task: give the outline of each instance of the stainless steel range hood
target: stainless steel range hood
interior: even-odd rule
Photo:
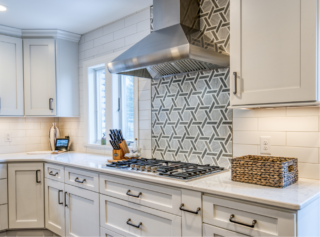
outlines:
[[[157,79],[167,76],[220,68],[224,68],[229,67],[229,56],[218,52],[216,46],[204,33],[200,31],[200,9],[198,0],[154,0],[154,32],[153,32],[108,64],[108,69],[110,73],[135,76],[144,78]]]

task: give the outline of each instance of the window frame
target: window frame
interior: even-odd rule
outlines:
[[[107,142],[107,145],[101,145],[101,139],[97,139],[97,130],[95,126],[97,125],[96,113],[94,113],[96,100],[95,99],[96,94],[94,93],[95,83],[96,83],[95,72],[99,69],[105,68],[106,89],[106,134],[107,141],[109,141],[107,132],[111,129],[116,128],[117,123],[116,120],[115,112],[118,108],[118,101],[115,101],[114,97],[112,93],[116,83],[120,83],[116,79],[112,77],[107,68],[107,64],[122,53],[124,51],[119,51],[121,52],[114,53],[91,59],[83,61],[83,91],[84,103],[83,101],[85,139],[84,144],[85,147],[90,147],[99,149],[104,148],[102,149],[108,148],[109,150],[113,150],[109,142]],[[139,100],[138,102],[139,91],[138,84],[139,78],[135,77],[134,78],[134,137],[139,139]],[[111,110],[113,115],[108,114]]]

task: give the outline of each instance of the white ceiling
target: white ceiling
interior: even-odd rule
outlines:
[[[153,0],[0,0],[0,5],[4,5],[9,9],[5,12],[0,12],[0,24],[3,25],[23,29],[59,29],[79,34],[83,34],[140,10],[153,4]]]

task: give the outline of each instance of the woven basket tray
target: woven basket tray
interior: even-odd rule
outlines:
[[[275,157],[269,156],[262,156],[249,155],[232,159],[231,160],[231,173],[233,181],[242,182],[261,185],[282,188],[286,187],[298,181],[298,164],[296,158]]]

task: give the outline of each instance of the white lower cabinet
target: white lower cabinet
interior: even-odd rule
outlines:
[[[296,236],[296,213],[286,212],[256,205],[250,203],[239,201],[234,201],[227,198],[217,197],[219,196],[203,195],[203,222],[218,227],[251,236],[281,236],[285,237],[289,236],[293,237]]]
[[[44,228],[44,206],[43,163],[17,163],[13,164],[8,164],[8,189],[9,211],[9,228],[23,228],[27,229],[34,228]]]
[[[45,209],[46,223],[45,225],[47,229],[61,236],[65,236],[65,227],[64,204],[64,183],[45,178]]]
[[[103,237],[124,237],[124,236],[109,230],[104,228],[100,228],[100,236]]]
[[[181,236],[181,217],[147,207],[137,204],[104,195],[100,195],[100,215],[101,227],[113,231],[111,232],[117,233],[121,236],[167,236],[165,237],[174,236]]]
[[[203,224],[203,237],[247,237],[247,235],[243,235],[232,231],[230,231],[213,226],[207,225],[208,224]]]
[[[7,204],[3,205],[0,205],[0,231],[8,229],[8,209]]]
[[[71,236],[75,237],[82,236],[93,236],[91,237],[99,236],[99,194],[91,191],[65,184],[65,206],[66,228],[66,236]],[[117,212],[113,215],[116,216]]]

